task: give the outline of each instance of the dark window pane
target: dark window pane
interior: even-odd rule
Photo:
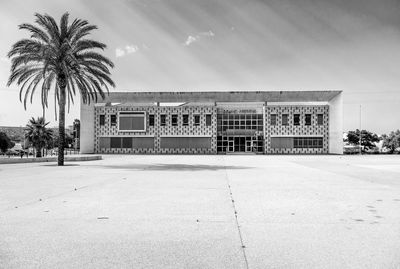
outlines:
[[[122,148],[132,148],[132,138],[130,137],[126,137],[122,138]]]
[[[206,115],[206,126],[211,126],[212,118],[210,114]]]
[[[111,115],[110,119],[111,125],[112,126],[116,126],[117,122],[117,116],[115,115]]]
[[[288,125],[288,114],[282,114],[282,125]]]
[[[100,115],[99,121],[100,119],[100,125],[105,125],[105,115]]]
[[[318,114],[317,117],[317,124],[319,125],[323,125],[323,114]]]
[[[149,115],[149,126],[154,126],[155,120],[155,119],[154,115]]]
[[[119,137],[111,137],[110,140],[110,147],[113,148],[121,148],[121,138]]]
[[[313,146],[314,148],[318,147],[318,139],[313,139]]]
[[[302,138],[299,138],[298,141],[298,147],[301,148],[303,147],[303,142]]]
[[[294,114],[294,125],[300,125],[300,114]]]
[[[200,115],[194,115],[194,125],[196,126],[200,125]]]
[[[178,124],[178,115],[175,114],[171,116],[171,122],[172,126],[177,126]]]
[[[161,120],[160,125],[162,126],[166,126],[166,115],[161,115],[160,122]]]
[[[297,148],[322,148],[323,146],[323,138],[321,137],[295,137],[294,140],[294,147]]]
[[[183,125],[185,126],[189,125],[189,115],[185,114],[184,116],[183,114]]]
[[[305,125],[311,125],[311,114],[306,114],[305,117]]]

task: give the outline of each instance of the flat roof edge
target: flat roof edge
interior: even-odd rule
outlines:
[[[96,103],[111,102],[191,102],[270,102],[280,102],[301,101],[305,102],[318,101],[329,101],[336,96],[342,93],[342,90],[299,91],[286,91],[280,90],[282,91],[191,91],[185,92],[163,91],[142,92],[138,91],[114,92],[110,92],[105,99],[101,99]]]

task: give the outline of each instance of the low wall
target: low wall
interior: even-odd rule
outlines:
[[[53,157],[49,157],[35,158],[18,158],[14,157],[8,158],[0,158],[0,164],[5,164],[26,163],[47,162],[57,162],[57,156]],[[103,156],[99,155],[89,155],[87,156],[65,156],[64,159],[66,162],[75,161],[86,161],[101,160]]]

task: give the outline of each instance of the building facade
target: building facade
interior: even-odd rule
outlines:
[[[119,154],[223,154],[238,153],[273,154],[342,154],[342,91],[297,91],[263,92],[140,92],[110,93],[106,99],[89,105],[81,104],[81,131],[80,148],[82,153]]]

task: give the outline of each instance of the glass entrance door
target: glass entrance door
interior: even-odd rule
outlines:
[[[234,139],[234,151],[237,152],[245,152],[246,150],[246,137],[242,136],[235,136]]]
[[[227,152],[231,152],[230,153],[234,152],[234,140],[229,140],[228,143]]]
[[[247,140],[246,143],[246,152],[252,152],[252,141],[251,140]]]

